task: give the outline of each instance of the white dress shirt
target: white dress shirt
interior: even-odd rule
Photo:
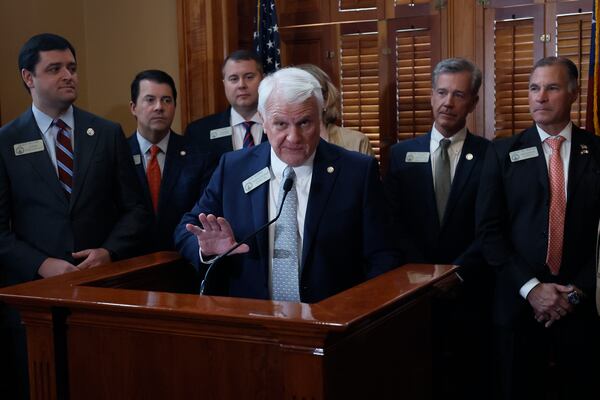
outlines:
[[[231,116],[232,138],[232,145],[234,150],[238,150],[242,148],[246,129],[242,123],[246,121],[235,109],[231,108]],[[254,144],[257,145],[261,143],[263,132],[263,122],[257,111],[251,119],[254,123],[251,128],[252,136],[254,140]]]
[[[150,149],[152,145],[152,143],[146,139],[138,132],[136,132],[136,136],[139,144],[140,150],[142,155],[144,170],[147,171],[147,166],[151,159],[151,153]],[[164,169],[168,144],[171,133],[170,131],[163,139],[156,144],[161,150],[157,155],[157,160],[160,168],[161,176],[162,176]]]
[[[58,126],[52,126],[53,118],[44,113],[32,104],[32,112],[37,125],[42,135],[47,152],[55,168],[57,176],[58,178],[58,169],[56,159],[56,138],[59,130]],[[64,123],[68,125],[71,131],[71,144],[74,152],[75,149],[74,136],[75,130],[73,108],[71,105],[64,114],[60,115],[57,119],[61,119]]]
[[[315,153],[304,163],[300,166],[292,168],[296,174],[295,185],[298,200],[297,215],[299,233],[298,254],[299,270],[298,272],[300,277],[301,271],[304,227],[307,205],[309,197]],[[278,202],[283,172],[287,165],[281,160],[277,156],[271,147],[271,164],[270,168],[271,172],[271,179],[269,183],[269,221],[275,217],[279,209],[277,202]],[[274,241],[275,223],[269,226],[269,278],[271,276]],[[270,278],[269,280],[269,293],[272,293]]]
[[[568,189],[568,176],[570,157],[570,153],[572,141],[572,122],[568,122],[567,126],[557,135],[563,136],[565,139],[561,146],[561,156],[563,163],[563,167],[565,183],[565,199],[567,199]],[[537,129],[541,140],[547,167],[549,170],[549,161],[552,153],[552,149],[545,141],[547,138],[552,136],[543,130],[540,126],[536,124]],[[528,281],[520,288],[519,293],[525,300],[531,290],[541,282],[537,278],[533,278]]]

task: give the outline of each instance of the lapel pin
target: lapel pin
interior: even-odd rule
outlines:
[[[474,157],[472,153],[467,153],[465,157],[466,159],[470,161],[470,159],[471,161]]]
[[[583,144],[581,144],[580,147],[580,154],[587,154],[589,153],[587,145]]]
[[[88,128],[86,132],[86,133],[88,136],[92,136],[96,133],[95,132],[93,128]]]
[[[329,166],[328,168],[327,166],[327,172],[330,174],[334,172],[334,168],[333,166]]]
[[[186,151],[185,150],[181,150],[180,152],[180,156],[185,156],[186,155]]]

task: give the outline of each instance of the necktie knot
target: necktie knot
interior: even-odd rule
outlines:
[[[251,129],[251,127],[256,123],[253,121],[245,121],[244,120],[243,125],[246,130],[247,131]]]
[[[550,146],[553,151],[559,151],[563,142],[566,140],[563,136],[558,135],[556,136],[550,137],[544,140]]]
[[[155,158],[157,155],[161,150],[157,145],[152,145],[150,148],[150,154],[152,158]]]
[[[294,179],[295,177],[295,172],[291,166],[288,166],[284,169],[283,174],[283,179],[285,179],[289,178]]]
[[[70,128],[62,119],[58,119],[54,121],[54,125],[56,125],[59,129],[64,130],[70,130]]]
[[[440,140],[440,146],[443,151],[447,151],[449,147],[451,144],[451,140],[447,138],[445,138]]]

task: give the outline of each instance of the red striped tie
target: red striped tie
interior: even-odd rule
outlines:
[[[249,148],[254,146],[255,145],[252,134],[251,129],[253,125],[256,122],[252,121],[245,121],[244,120],[243,125],[246,129],[243,142],[243,148]]]
[[[71,142],[71,132],[69,126],[60,119],[58,119],[53,123],[59,128],[56,138],[56,157],[58,173],[60,183],[68,198],[70,198],[73,185],[73,162],[74,158],[72,145]]]

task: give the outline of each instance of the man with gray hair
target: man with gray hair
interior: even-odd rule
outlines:
[[[411,140],[402,141],[391,148],[390,168],[384,182],[398,244],[406,254],[406,262],[460,265],[458,273],[463,285],[453,301],[446,299],[434,310],[440,324],[434,333],[437,357],[434,368],[440,370],[438,390],[434,397],[482,398],[481,386],[486,379],[475,379],[476,374],[485,372],[476,358],[484,355],[482,341],[487,335],[487,324],[483,323],[488,317],[486,295],[489,291],[489,283],[484,262],[475,237],[475,206],[483,161],[489,142],[485,139],[469,132],[466,127],[466,118],[475,108],[481,83],[481,72],[472,62],[461,58],[449,58],[438,63],[433,72],[431,100],[434,122],[430,132]],[[478,385],[460,385],[464,380],[457,377],[469,374]],[[445,360],[442,355],[450,355]]]
[[[224,154],[205,192],[192,211],[185,215],[177,229],[175,238],[177,249],[203,273],[213,257],[224,253],[240,240],[257,231],[281,211],[281,215],[277,222],[251,238],[212,270],[210,293],[230,296],[289,301],[316,302],[349,288],[367,279],[400,265],[398,254],[390,244],[382,189],[378,174],[378,164],[374,158],[346,150],[319,139],[323,101],[320,85],[310,73],[296,68],[285,68],[264,79],[260,84],[258,109],[263,119],[268,141],[252,148]]]
[[[596,389],[600,368],[600,319],[596,313],[594,304],[596,235],[600,211],[600,155],[598,137],[575,126],[570,119],[571,106],[579,97],[577,68],[568,58],[547,56],[536,63],[531,72],[528,88],[529,109],[535,124],[524,131],[509,138],[495,141],[490,145],[482,172],[477,211],[477,227],[484,256],[495,272],[496,280],[493,303],[493,311],[496,376],[498,380],[497,397],[505,399],[569,399],[588,398]]]

